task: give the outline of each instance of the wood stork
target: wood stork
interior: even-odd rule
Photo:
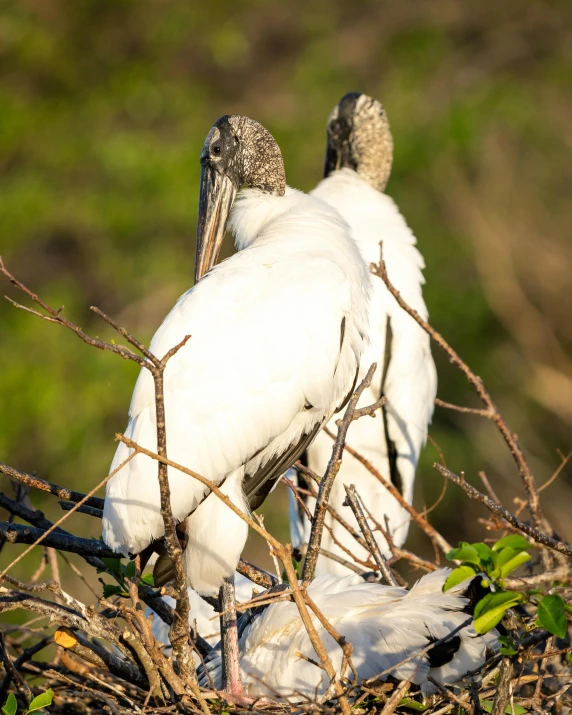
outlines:
[[[393,145],[388,119],[380,103],[364,94],[350,93],[345,95],[331,113],[327,125],[328,140],[324,178],[311,193],[336,208],[349,224],[364,259],[368,264],[379,260],[381,240],[389,277],[406,301],[424,317],[428,315],[422,294],[424,261],[415,245],[416,240],[393,200],[383,193],[391,172]],[[381,280],[374,279],[370,312],[370,343],[361,360],[362,374],[374,361],[380,366],[369,389],[363,392],[359,406],[374,403],[383,393],[388,401],[382,412],[382,420],[363,419],[352,423],[346,442],[366,457],[381,474],[395,485],[408,502],[412,503],[415,472],[420,452],[424,444],[432,415],[436,390],[436,372],[430,350],[429,337],[408,314],[402,311]],[[371,473],[347,451],[330,497],[330,503],[359,531],[353,515],[341,506],[346,496],[343,485],[353,483],[367,508],[383,525],[386,514],[392,538],[398,546],[403,545],[408,532],[409,514]],[[323,548],[347,560],[347,553],[335,543],[334,538],[359,558],[367,559],[367,553],[332,516],[328,514],[326,523],[334,532],[324,532]],[[304,455],[308,467],[323,475],[332,451],[332,439],[322,431]],[[290,518],[292,539],[295,546],[308,542],[310,526],[304,512],[290,496]],[[316,573],[348,573],[347,567],[320,555]],[[382,554],[390,555],[385,539],[378,533],[377,538]],[[303,475],[297,474],[298,484],[305,487]],[[315,501],[309,497],[309,508],[312,513]],[[328,426],[336,432],[333,419]]]
[[[490,652],[499,647],[497,630],[481,635],[469,624],[449,639],[425,653],[404,661],[433,643],[446,637],[468,619],[481,595],[481,577],[470,579],[444,593],[442,588],[451,569],[441,569],[422,577],[410,590],[366,582],[358,575],[320,575],[308,587],[307,592],[332,626],[353,645],[352,661],[360,680],[373,678],[382,673],[381,681],[391,676],[399,680],[411,679],[426,695],[434,692],[430,677],[442,684],[458,683],[470,672],[480,667]],[[329,683],[325,672],[315,664],[316,656],[295,604],[288,599],[260,607],[242,616],[240,624],[240,663],[243,686],[247,695],[277,697],[297,703],[307,698],[312,700],[324,694]],[[200,670],[200,684],[208,686],[210,677],[215,688],[221,685],[221,651],[217,649],[206,660],[206,671]],[[315,617],[314,623],[335,669],[339,674],[343,655],[340,647]]]
[[[323,202],[286,186],[283,160],[278,146],[267,129],[249,118],[227,115],[219,119],[208,134],[201,155],[202,172],[197,233],[196,285],[181,297],[153,338],[150,351],[160,357],[189,334],[193,336],[168,363],[164,376],[168,458],[212,480],[244,513],[260,505],[276,481],[302,453],[331,415],[342,407],[353,388],[368,329],[369,273],[347,226],[336,211]],[[168,468],[173,513],[185,534],[184,564],[189,584],[203,596],[220,591],[223,611],[232,615],[234,571],[248,535],[245,523],[203,485],[175,469]],[[140,452],[108,481],[103,521],[103,538],[110,547],[124,554],[137,554],[164,535],[156,463]],[[149,372],[142,368],[133,394],[126,435],[141,446],[157,449],[154,386]],[[238,253],[215,267],[231,207],[230,228],[235,234]],[[240,693],[236,648],[234,661],[229,654],[225,685],[230,692]],[[132,452],[123,444],[119,444],[110,470],[116,469]],[[162,583],[173,573],[160,557],[155,570]],[[236,192],[244,183],[247,187],[234,203]],[[285,348],[296,345],[294,358]]]

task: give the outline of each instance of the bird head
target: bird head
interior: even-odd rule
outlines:
[[[393,142],[387,116],[380,102],[362,93],[350,92],[345,95],[331,112],[327,124],[327,136],[328,140],[324,176],[328,176],[337,169],[348,168],[354,170],[372,186],[381,192],[385,189],[391,170],[393,155]]]
[[[260,124],[246,117],[226,115],[217,120],[207,136],[200,156],[201,170],[201,182],[197,231],[197,247],[195,267],[195,279],[196,283],[216,263],[223,241],[226,222],[236,194],[243,184],[276,195],[283,195],[286,187],[284,165],[280,149],[271,134]]]

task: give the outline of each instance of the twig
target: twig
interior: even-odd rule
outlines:
[[[355,485],[344,485],[347,497],[344,506],[350,506],[367,543],[370,551],[380,571],[388,585],[393,586],[399,586],[387,562],[381,553],[379,547],[367,522],[365,515],[361,506],[359,497],[356,492]]]
[[[92,516],[98,518],[103,519],[103,510],[94,507],[88,506],[84,504],[76,508],[77,512]],[[63,511],[70,511],[74,506],[74,502],[59,501],[59,505]]]
[[[448,688],[440,683],[431,676],[428,679],[439,691],[445,697],[449,700],[453,702],[463,708],[470,715],[474,715],[474,708],[466,699],[462,700],[458,697]]]
[[[442,349],[447,355],[451,363],[458,367],[472,386],[485,406],[486,417],[495,423],[513,456],[528,496],[528,505],[535,528],[539,530],[546,528],[542,514],[537,486],[526,459],[516,436],[509,428],[484,385],[481,378],[476,375],[442,336],[412,308],[404,301],[399,292],[390,281],[386,269],[382,253],[382,245],[380,242],[380,257],[378,265],[371,264],[371,272],[382,280],[401,308],[407,312],[430,336]]]
[[[464,406],[460,406],[455,404],[444,401],[438,398],[435,398],[435,404],[440,407],[454,411],[469,414],[482,416],[488,418],[490,414],[489,410],[485,409],[473,408]]]
[[[512,661],[508,658],[504,658],[500,667],[500,672],[496,695],[494,699],[492,708],[491,715],[504,715],[510,696],[510,689],[513,670],[513,666]]]
[[[100,558],[121,558],[121,555],[114,552],[102,542],[94,539],[90,539],[63,534],[57,531],[48,532],[40,528],[5,522],[0,522],[0,533],[9,543],[38,544],[40,538],[43,544],[60,550],[85,556],[96,556]]]
[[[67,626],[60,626],[53,636],[56,644],[101,669],[107,670],[117,676],[146,690],[148,686],[147,680],[134,665],[112,653],[108,651],[101,646],[88,640],[79,633],[75,632]]]
[[[80,500],[70,511],[66,513],[54,524],[39,536],[36,541],[25,550],[4,569],[0,574],[0,579],[17,563],[23,559],[34,547],[40,544],[43,540],[71,515],[82,503]],[[107,483],[107,481],[128,463],[134,456],[134,453],[125,460],[114,470],[96,485],[86,496],[83,500],[86,500]]]
[[[450,553],[452,547],[440,533],[410,504],[407,501],[395,486],[380,473],[367,458],[348,444],[346,444],[345,449],[350,455],[356,459],[379,481],[401,506],[404,509],[409,513],[412,519],[431,540],[439,546],[444,554]],[[326,428],[326,432],[333,436]]]
[[[370,385],[377,366],[375,362],[369,369],[363,380],[350,399],[344,416],[338,427],[338,433],[324,477],[321,479],[319,489],[309,541],[303,568],[302,579],[304,585],[308,585],[313,578],[320,548],[329,497],[336,477],[341,466],[347,432],[354,418],[357,404],[363,392]]]
[[[42,650],[53,642],[53,636],[46,636],[29,648],[24,649],[20,656],[15,660],[13,664],[16,670],[20,670],[23,664],[32,659],[34,655]],[[0,702],[4,703],[5,701],[7,691],[12,679],[11,675],[7,672],[5,677],[0,687]]]
[[[434,468],[446,477],[462,488],[469,497],[481,503],[496,515],[501,517],[518,529],[531,537],[534,541],[569,557],[572,557],[572,547],[561,541],[557,541],[520,520],[502,506],[483,494],[465,480],[463,476],[459,476],[448,469],[437,463],[434,463]]]
[[[409,680],[406,680],[401,682],[388,700],[380,714],[381,715],[392,715],[398,706],[400,701],[407,693],[411,684]]]
[[[86,505],[101,509],[103,509],[104,499],[92,496],[87,498],[85,494],[68,489],[52,483],[18,470],[6,464],[0,463],[0,473],[4,473],[8,477],[28,486],[34,488],[50,493],[62,499],[74,502],[81,502]]]
[[[356,685],[358,681],[358,674],[351,660],[353,649],[353,645],[344,638],[329,622],[321,611],[305,590],[304,597],[307,604],[331,637],[336,641],[342,650],[344,656],[340,672],[340,678],[344,677],[346,665],[350,665]]]
[[[6,646],[4,635],[0,629],[0,655],[6,674],[10,676],[20,694],[27,704],[29,704],[32,698],[32,693],[29,687],[22,677],[13,663]]]

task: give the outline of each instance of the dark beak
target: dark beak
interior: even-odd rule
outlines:
[[[340,169],[341,159],[341,155],[333,145],[331,139],[328,139],[324,171],[324,177],[328,177],[332,173]]]
[[[225,176],[206,164],[202,166],[197,230],[195,272],[195,283],[199,281],[216,263],[223,243],[226,221],[237,191],[231,179]]]

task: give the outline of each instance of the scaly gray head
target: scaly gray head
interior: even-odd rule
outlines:
[[[344,168],[349,168],[355,171],[374,188],[383,193],[390,176],[393,156],[393,141],[387,116],[380,102],[364,94],[351,91],[344,96],[330,114],[327,125],[328,140],[324,176],[328,176],[334,171]]]
[[[205,141],[200,158],[202,170],[197,229],[197,244],[195,268],[195,283],[216,263],[223,242],[225,225],[236,194],[243,184],[276,195],[284,195],[286,186],[284,165],[280,149],[271,134],[260,124],[246,117],[225,115],[214,124]]]

